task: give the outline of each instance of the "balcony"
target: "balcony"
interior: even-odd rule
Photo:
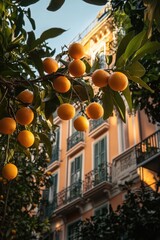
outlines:
[[[84,133],[82,132],[77,131],[73,133],[67,140],[67,151],[68,151],[67,155],[72,155],[84,148],[85,143],[84,142]]]
[[[44,215],[49,217],[54,213],[66,214],[70,209],[75,208],[75,203],[76,203],[80,200],[81,201],[80,197],[82,196],[82,182],[80,181],[78,181],[56,194],[54,198],[53,199],[52,203],[47,203],[45,207]],[[77,199],[78,201],[76,201]]]
[[[96,168],[91,171],[85,175],[84,186],[84,197],[87,198],[91,197],[94,198],[98,196],[99,198],[101,193],[102,195],[111,188],[111,177],[110,172],[111,174],[111,169],[110,165],[106,163],[102,163]]]
[[[137,167],[143,167],[153,171],[157,173],[160,173],[160,130],[157,131],[145,139],[135,146],[136,155]]]
[[[109,129],[109,125],[107,121],[103,120],[103,118],[101,118],[97,120],[90,120],[90,131],[89,136],[93,137],[94,138],[95,138],[99,136],[103,133],[107,131]]]
[[[112,182],[115,187],[120,184],[124,184],[125,181],[132,181],[138,177],[137,171],[136,158],[135,147],[131,147],[121,154],[116,157],[112,160]]]

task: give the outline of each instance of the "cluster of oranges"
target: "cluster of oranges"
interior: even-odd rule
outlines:
[[[73,43],[69,46],[68,53],[70,61],[68,63],[68,77],[63,75],[59,75],[53,78],[52,83],[54,90],[59,93],[66,93],[71,89],[72,85],[70,79],[82,77],[84,76],[86,70],[86,66],[82,59],[85,55],[85,51],[83,46],[79,43]],[[59,117],[63,120],[69,120],[74,118],[74,126],[77,131],[86,131],[89,127],[89,119],[93,119],[96,120],[103,117],[104,111],[103,107],[97,102],[91,102],[87,107],[86,105],[84,112],[80,116],[76,116],[76,110],[73,104],[67,103],[62,103],[57,109],[57,113]],[[14,118],[10,117],[5,117],[0,120],[0,133],[9,135],[16,131],[17,127],[17,123],[23,126],[29,125],[33,121],[34,117],[34,113],[29,106],[33,101],[34,96],[32,92],[27,89],[18,94],[17,98],[20,102],[26,104],[18,109],[16,113]],[[109,86],[112,90],[117,91],[124,91],[128,85],[128,79],[126,75],[120,72],[116,72],[110,73],[102,69],[98,69],[91,73],[91,78],[92,82],[96,87],[103,88]],[[35,139],[34,135],[31,131],[24,129],[18,133],[17,138],[18,143],[26,148],[31,147],[34,143]],[[43,70],[48,74],[56,73],[59,68],[58,63],[56,60],[50,57],[47,57],[42,61],[43,65]],[[18,172],[17,168],[13,163],[8,163],[3,167],[2,172],[3,177],[9,180],[15,178]]]
[[[102,69],[96,69],[91,75],[91,79],[93,84],[99,88],[103,88],[108,85],[112,90],[117,91],[124,91],[128,85],[128,79],[126,75],[121,72],[116,72],[110,73]],[[86,70],[86,67],[84,63],[81,59],[84,57],[85,53],[84,47],[79,43],[73,43],[69,46],[68,53],[71,60],[68,65],[68,72],[71,77],[83,77]],[[89,126],[89,122],[88,119],[97,119],[103,117],[104,112],[103,108],[100,104],[96,102],[92,102],[86,107],[84,116],[78,116],[74,121],[74,126],[76,130],[81,131],[86,131]],[[68,103],[63,103],[58,107],[57,112],[58,116],[63,120],[69,120],[75,117],[76,112],[75,108],[72,104]],[[69,79],[65,76],[57,76],[53,81],[53,87],[57,92],[61,93],[65,93],[69,91],[71,87],[71,83]],[[52,58],[46,58],[43,62],[44,71],[49,74],[54,73],[58,70],[58,64],[56,60]]]
[[[0,133],[2,134],[9,135],[15,132],[17,127],[17,123],[23,126],[29,125],[33,120],[34,118],[34,114],[31,108],[30,107],[22,106],[22,107],[18,109],[15,115],[15,118],[9,117],[5,117],[0,120]],[[34,134],[30,131],[25,129],[21,131],[20,131],[17,136],[17,140],[21,146],[27,148],[31,147],[34,143],[35,139]],[[2,172],[2,176],[6,179],[10,180],[14,179],[17,175],[18,171],[17,167],[13,164],[12,163],[8,163],[3,167]],[[28,104],[28,105],[32,103],[33,99],[33,92],[32,92],[27,89],[18,94],[17,98],[21,103]]]

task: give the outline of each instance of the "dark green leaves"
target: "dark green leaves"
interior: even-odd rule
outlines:
[[[107,0],[83,0],[84,2],[95,5],[100,5],[98,6],[104,5],[109,1]]]
[[[111,89],[108,87],[104,90],[106,91],[104,92],[102,100],[103,104],[104,112],[104,119],[108,119],[112,114],[113,110],[113,105],[114,107],[113,102],[113,97]]]
[[[52,11],[56,11],[61,8],[65,1],[66,0],[51,0],[49,6],[48,5],[47,10]]]
[[[49,29],[45,31],[41,34],[40,38],[39,38],[33,42],[33,44],[31,46],[30,50],[34,49],[35,48],[42,43],[48,39],[56,37],[60,35],[64,32],[67,31],[61,28],[52,28],[50,29]]]
[[[116,109],[118,111],[119,115],[123,122],[127,121],[126,120],[126,109],[124,101],[124,97],[125,97],[126,100],[128,104],[130,111],[132,108],[132,106],[130,93],[129,88],[126,89],[124,93],[124,96],[123,98],[123,92],[122,94],[118,92],[111,90],[108,86],[104,91],[103,97],[102,100],[104,111],[104,119],[108,119],[112,114],[114,109]]]

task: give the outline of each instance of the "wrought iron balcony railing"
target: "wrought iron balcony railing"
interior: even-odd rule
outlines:
[[[102,119],[104,118],[101,118],[97,120],[90,120],[90,132],[95,129],[103,123],[106,122]]]
[[[151,160],[157,156],[160,155],[160,130],[157,131],[148,137],[146,138],[138,144],[135,147],[137,163],[138,166],[142,165],[149,160]]]
[[[85,175],[84,186],[84,192],[85,192],[93,188],[97,185],[105,181],[111,183],[111,171],[110,167],[111,168],[109,164],[107,163],[103,163],[99,165],[98,166],[98,167],[94,169]]]
[[[82,132],[77,131],[73,133],[67,140],[67,150],[71,149],[71,148],[80,142],[83,142],[84,140],[84,136],[83,132]]]
[[[44,211],[45,216],[51,216],[53,212],[57,209],[58,209],[67,204],[78,198],[82,195],[82,181],[78,181],[61,191],[54,196],[52,202],[48,203],[45,207],[45,211]]]

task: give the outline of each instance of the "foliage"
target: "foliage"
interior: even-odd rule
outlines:
[[[159,109],[160,94],[158,89],[160,88],[159,63],[159,57],[160,51],[158,50],[153,54],[154,47],[160,42],[160,29],[159,27],[160,21],[158,13],[160,12],[160,6],[157,1],[132,1],[130,0],[125,2],[121,1],[116,1],[112,0],[112,5],[116,24],[124,29],[127,34],[123,40],[121,45],[122,49],[125,45],[127,40],[133,37],[134,33],[141,33],[143,29],[147,29],[147,36],[145,36],[146,39],[149,38],[151,42],[144,45],[138,52],[139,58],[138,62],[135,62],[131,67],[133,71],[139,71],[138,75],[144,72],[141,77],[144,82],[147,83],[154,92],[148,91],[144,88],[139,89],[138,85],[131,82],[130,87],[131,92],[132,90],[133,107],[136,109],[144,109],[147,115],[149,120],[153,123],[160,122],[160,107]],[[140,54],[145,52],[144,57]],[[121,15],[121,19],[119,16],[119,11]],[[117,52],[118,58],[119,56],[119,52]],[[134,60],[136,60],[138,56],[136,56]]]
[[[52,145],[51,136],[54,140],[54,127],[53,114],[59,105],[66,102],[74,103],[80,107],[80,113],[85,114],[84,107],[93,101],[97,101],[101,100],[104,108],[104,118],[110,117],[114,109],[118,111],[121,118],[125,123],[126,103],[129,105],[126,107],[132,110],[132,101],[129,87],[122,92],[115,92],[108,86],[99,89],[97,94],[94,93],[90,80],[91,75],[99,66],[99,57],[97,56],[93,65],[91,67],[87,59],[83,57],[82,61],[86,64],[86,74],[81,77],[75,78],[69,75],[68,69],[68,65],[71,60],[68,54],[68,48],[64,46],[62,53],[54,56],[55,51],[50,48],[46,42],[47,39],[55,37],[63,33],[66,30],[59,28],[52,28],[43,32],[37,39],[34,32],[36,28],[35,22],[31,15],[29,5],[36,3],[39,0],[3,0],[0,4],[0,120],[4,117],[11,117],[15,119],[16,112],[20,107],[25,106],[30,107],[34,113],[34,121],[29,126],[21,126],[19,123],[15,132],[11,135],[0,135],[1,156],[0,157],[0,172],[6,163],[11,162],[17,166],[19,171],[17,179],[8,182],[0,176],[0,239],[4,240],[19,239],[34,239],[35,235],[41,238],[44,232],[48,230],[48,220],[42,219],[38,210],[40,206],[41,192],[42,188],[50,186],[50,177],[45,171],[47,164],[46,159],[51,158],[52,152]],[[130,81],[131,90],[136,85],[138,95],[139,89],[144,88],[147,94],[154,94],[150,82],[150,76],[154,76],[154,80],[158,81],[157,73],[158,69],[157,64],[157,58],[155,58],[155,67],[151,65],[152,62],[150,53],[154,53],[157,57],[160,44],[155,33],[159,29],[159,25],[155,25],[153,29],[152,37],[148,39],[148,27],[143,27],[139,32],[133,31],[132,34],[128,33],[122,40],[117,50],[117,57],[114,69],[107,69],[110,73],[114,70],[120,71],[126,74]],[[62,94],[56,92],[52,85],[52,80],[61,74],[67,76],[73,86],[69,92]],[[21,146],[17,141],[17,134],[24,129],[31,131],[34,135],[36,140],[34,144],[31,148],[27,149]],[[46,57],[54,57],[59,62],[59,68],[57,72],[52,74],[45,74],[43,67],[43,59]],[[30,90],[34,93],[34,99],[32,103],[28,105],[18,100],[17,95],[26,88]],[[63,5],[64,1],[51,0],[47,10],[55,11]],[[25,26],[25,20],[27,17],[30,22],[32,27],[32,31],[26,33]],[[103,5],[108,1],[96,1],[84,1],[93,4]],[[79,94],[74,90],[77,85],[81,87],[83,91]],[[150,69],[146,68],[150,65]]]
[[[118,240],[122,239],[139,240],[145,240],[158,239],[160,232],[159,228],[160,218],[160,211],[159,207],[160,201],[160,193],[154,192],[146,186],[142,184],[140,188],[135,190],[131,190],[130,183],[126,183],[126,188],[127,192],[123,204],[117,207],[116,211],[113,211],[111,205],[108,214],[98,216],[94,216],[81,222],[76,229],[77,235],[75,238],[76,239],[88,240],[93,238],[97,240],[104,239],[111,239]]]

